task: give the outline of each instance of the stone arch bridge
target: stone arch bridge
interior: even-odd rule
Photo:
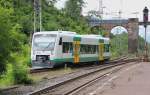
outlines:
[[[91,28],[98,27],[99,27],[109,32],[110,33],[113,28],[117,26],[121,26],[127,29],[128,33],[128,52],[131,53],[137,53],[138,45],[138,39],[139,29],[139,25],[143,25],[143,22],[139,22],[138,18],[130,18],[128,19],[123,19],[107,20],[91,19],[89,19],[89,25]],[[149,22],[148,24],[150,24]]]

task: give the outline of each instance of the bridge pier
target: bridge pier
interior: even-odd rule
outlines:
[[[128,52],[131,53],[137,53],[138,52],[137,48],[138,50],[138,41],[139,27],[139,23],[138,18],[130,18],[128,21],[128,29],[127,27],[128,33]]]

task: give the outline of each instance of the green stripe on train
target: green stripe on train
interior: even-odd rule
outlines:
[[[87,62],[94,61],[98,61],[100,59],[97,57],[80,57],[79,62]],[[58,59],[54,59],[50,61],[57,63],[64,62],[75,62],[73,60],[75,59],[73,58],[62,58]]]
[[[87,62],[94,61],[98,61],[100,59],[97,57],[80,57],[80,62]]]
[[[55,63],[66,62],[73,62],[73,58],[61,58],[59,59],[54,59],[50,61],[53,62],[57,62]]]
[[[81,37],[77,35],[72,39],[75,41],[81,41]]]

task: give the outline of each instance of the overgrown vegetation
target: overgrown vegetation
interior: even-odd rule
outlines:
[[[112,57],[118,57],[122,55],[127,55],[128,53],[128,34],[126,33],[121,33],[123,34],[119,34],[115,35],[111,34],[111,49]]]
[[[121,56],[124,55],[133,56],[134,55],[135,57],[135,54],[129,54],[128,51],[128,34],[124,32],[125,33],[120,34],[116,34],[116,35],[111,34],[111,38],[110,36],[111,40],[111,48],[112,58],[116,58]],[[144,48],[144,39],[143,38],[139,36],[138,39],[138,44],[139,42],[138,47],[138,54],[141,54],[139,55],[143,54]],[[150,44],[148,44],[148,47],[150,47]]]

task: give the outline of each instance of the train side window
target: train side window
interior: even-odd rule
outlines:
[[[96,53],[100,52],[99,51],[99,47],[100,46],[96,45]]]
[[[62,37],[60,37],[59,41],[59,45],[62,45]]]
[[[96,45],[89,45],[85,44],[84,46],[82,43],[80,50],[81,54],[95,54],[96,52]]]
[[[93,54],[96,54],[97,50],[97,46],[95,45],[93,45],[92,50]]]
[[[80,50],[80,53],[83,54],[85,54],[85,47],[82,43]]]
[[[63,53],[72,53],[73,49],[73,44],[70,42],[63,42]]]
[[[67,52],[72,53],[73,51],[73,45],[70,41],[69,44],[69,51]]]
[[[109,49],[110,45],[108,44],[104,44],[104,50],[105,52],[109,52]]]
[[[68,53],[69,47],[68,43],[67,42],[63,42],[63,53]]]
[[[108,43],[107,48],[107,52],[111,51],[110,50],[110,45]]]

